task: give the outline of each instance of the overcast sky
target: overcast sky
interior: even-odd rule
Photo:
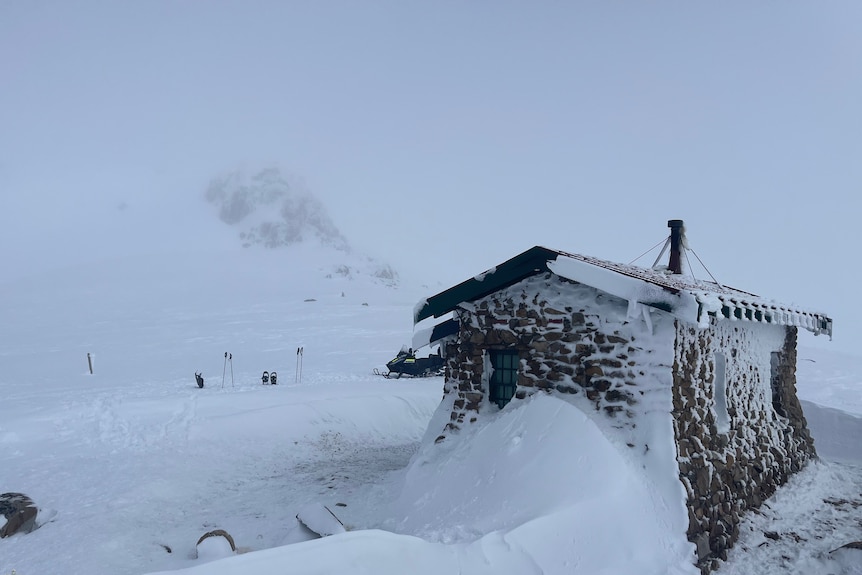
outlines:
[[[0,250],[6,274],[104,254],[155,249],[159,242],[208,239],[187,209],[197,206],[208,180],[227,171],[275,165],[303,179],[353,245],[406,271],[422,269],[428,279],[452,285],[537,244],[626,263],[666,237],[668,219],[685,219],[691,246],[721,282],[768,297],[827,311],[835,318],[837,348],[852,349],[862,342],[854,333],[862,321],[858,297],[862,160],[862,11],[861,2],[515,2],[499,1],[117,2],[23,0],[0,2]],[[144,215],[153,224],[143,229],[123,222]],[[157,242],[153,228],[172,230]],[[637,263],[650,265],[656,253]]]

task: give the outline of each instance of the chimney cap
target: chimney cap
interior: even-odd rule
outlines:
[[[681,228],[685,225],[684,224],[683,220],[679,219],[676,219],[672,220],[668,220],[668,224],[667,224],[669,228]]]

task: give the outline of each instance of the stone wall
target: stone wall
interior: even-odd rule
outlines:
[[[652,344],[642,347],[641,334],[644,328],[640,319],[633,326],[626,317],[627,303],[589,287],[547,274],[541,277],[533,277],[470,304],[465,304],[455,312],[460,325],[459,344],[449,344],[446,349],[446,374],[445,393],[456,395],[450,421],[439,440],[448,432],[475,420],[481,411],[498,408],[488,400],[488,378],[486,372],[486,354],[487,350],[514,349],[519,352],[520,368],[515,398],[520,399],[538,391],[562,394],[579,403],[586,410],[603,413],[613,419],[616,427],[632,428],[639,404],[652,389],[643,382],[655,379],[655,370],[662,369],[669,374],[670,364],[656,367]],[[668,350],[672,344],[672,336],[666,342]]]
[[[681,480],[687,492],[689,516],[688,539],[696,544],[701,571],[706,573],[717,566],[717,559],[726,559],[727,551],[738,538],[740,518],[745,511],[757,507],[816,453],[795,390],[796,342],[797,329],[737,321],[722,321],[702,330],[678,323],[673,371],[673,413]],[[719,382],[721,372],[720,362],[724,364],[724,385]],[[772,389],[773,379],[777,386],[775,398]],[[725,399],[717,396],[724,389]]]

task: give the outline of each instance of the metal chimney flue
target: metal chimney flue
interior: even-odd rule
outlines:
[[[683,220],[668,220],[668,226],[671,230],[670,241],[670,252],[668,268],[673,274],[682,274],[682,261],[681,257],[683,245],[684,225]]]

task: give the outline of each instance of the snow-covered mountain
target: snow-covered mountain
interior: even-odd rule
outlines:
[[[392,286],[370,274],[331,274],[345,252],[311,242],[274,250],[257,249],[120,258],[0,284],[3,306],[0,336],[0,491],[26,492],[42,509],[47,523],[32,533],[0,540],[0,573],[121,575],[176,571],[207,575],[287,573],[467,574],[584,573],[694,573],[685,534],[670,528],[660,486],[650,485],[634,459],[623,457],[574,406],[551,396],[513,403],[451,441],[433,442],[445,422],[441,378],[389,380],[374,375],[411,336],[413,306],[425,293],[409,285]],[[803,349],[798,376],[800,397],[814,403],[805,408],[823,461],[810,466],[745,523],[740,541],[718,573],[852,573],[860,552],[835,548],[862,539],[862,454],[839,436],[862,436],[862,401],[857,392],[862,359]],[[345,523],[347,533],[311,541],[295,517],[308,504],[326,505]],[[217,528],[231,533],[239,551],[222,560],[210,555],[195,558],[198,537]],[[278,385],[261,385],[262,371],[279,373]],[[205,387],[195,385],[194,373],[203,373]]]

